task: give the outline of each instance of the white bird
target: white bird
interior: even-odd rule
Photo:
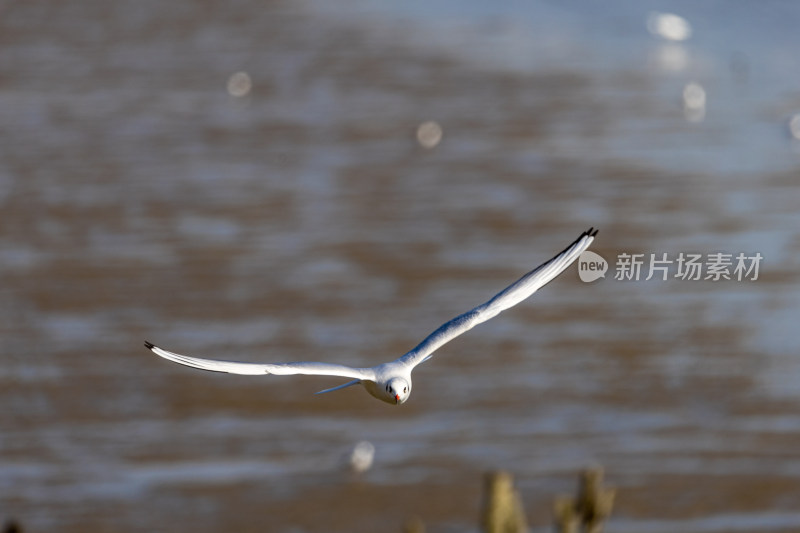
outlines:
[[[358,368],[337,364],[318,362],[300,362],[265,364],[222,361],[197,358],[182,355],[164,350],[146,341],[145,346],[161,357],[188,366],[206,370],[248,375],[293,375],[297,374],[335,376],[353,379],[342,385],[321,391],[316,394],[330,392],[361,383],[369,394],[387,403],[402,404],[409,398],[412,386],[411,373],[415,367],[430,358],[434,351],[446,343],[477,325],[492,318],[501,312],[523,301],[560,274],[568,267],[589,247],[598,231],[591,227],[559,254],[526,274],[486,302],[456,317],[442,325],[414,348],[396,360],[368,368]]]

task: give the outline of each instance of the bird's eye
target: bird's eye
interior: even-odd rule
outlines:
[[[403,392],[406,393],[407,391],[407,387],[404,387]]]

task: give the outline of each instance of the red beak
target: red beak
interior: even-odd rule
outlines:
[[[395,394],[397,395],[395,397],[397,402],[399,402],[400,398],[399,394]]]

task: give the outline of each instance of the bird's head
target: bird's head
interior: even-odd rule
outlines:
[[[411,390],[411,386],[410,382],[402,378],[392,378],[386,385],[386,392],[393,403],[400,404],[404,403],[409,397]]]

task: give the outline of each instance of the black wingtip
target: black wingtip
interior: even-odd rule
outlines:
[[[155,347],[154,344],[153,344],[148,341],[146,341],[145,340],[144,345],[147,349],[151,350]]]
[[[594,237],[598,234],[599,230],[600,229],[594,229],[593,227],[589,229],[588,234],[589,236]]]

